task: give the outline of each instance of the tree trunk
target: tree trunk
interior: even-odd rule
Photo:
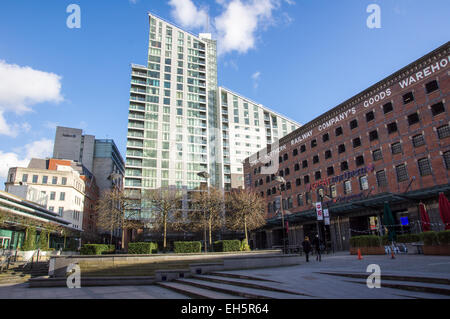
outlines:
[[[163,220],[164,227],[163,242],[163,247],[165,250],[166,246],[166,240],[167,224],[167,217],[168,216],[164,215]]]
[[[212,218],[210,215],[209,224],[209,242],[211,248],[212,246]]]
[[[248,244],[248,239],[247,230],[247,226],[246,217],[244,217],[244,228],[245,236],[246,244]]]

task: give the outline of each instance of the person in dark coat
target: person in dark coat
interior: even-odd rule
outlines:
[[[311,251],[312,247],[308,236],[305,236],[305,240],[302,242],[303,250],[305,254],[306,258],[306,262],[309,262],[309,254]]]
[[[321,261],[321,242],[318,235],[317,233],[312,243],[315,248],[316,254],[316,260]]]

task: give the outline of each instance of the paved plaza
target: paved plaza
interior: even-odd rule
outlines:
[[[391,283],[391,280],[381,280],[381,288],[368,288],[366,284],[366,278],[353,278],[321,274],[327,272],[340,273],[363,274],[369,275],[366,271],[368,265],[373,264],[380,265],[381,275],[399,275],[403,276],[437,278],[450,280],[450,256],[398,255],[393,259],[388,255],[370,256],[363,256],[363,260],[358,260],[356,256],[344,252],[330,255],[323,255],[321,263],[315,260],[315,256],[311,256],[309,264],[303,260],[301,264],[297,266],[231,271],[225,273],[269,280],[263,283],[279,289],[297,292],[302,295],[294,296],[290,298],[359,298],[378,299],[429,298],[433,299],[450,298],[450,296],[420,291],[405,290],[383,287],[383,283]],[[122,299],[126,298],[141,299],[180,299],[189,298],[188,296],[156,285],[142,286],[123,286],[83,287],[79,289],[57,288],[28,288],[28,283],[13,285],[0,285],[0,299],[22,298],[65,299],[78,298],[87,299],[96,298],[101,299],[108,298]],[[448,290],[450,286],[442,284],[410,282],[405,284],[417,286],[423,286],[443,288]],[[285,299],[287,294],[271,292],[271,297]]]

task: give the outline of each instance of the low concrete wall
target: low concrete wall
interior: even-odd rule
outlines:
[[[227,253],[189,254],[163,254],[141,255],[102,255],[56,256],[52,256],[50,260],[49,271],[49,276],[54,277],[65,277],[67,267],[71,264],[78,264],[84,277],[89,276],[93,277],[98,276],[154,276],[156,270],[167,269],[188,269],[190,264],[199,263],[199,261],[207,263],[223,263],[224,260],[231,258],[236,258],[240,256],[246,259],[256,258],[260,256],[280,256],[280,250],[271,250],[269,251],[239,252]]]

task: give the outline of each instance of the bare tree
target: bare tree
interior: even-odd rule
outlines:
[[[125,231],[131,229],[138,229],[142,227],[142,224],[140,220],[140,199],[134,195],[128,190],[122,190],[115,188],[104,192],[103,192],[97,203],[96,207],[98,215],[97,225],[100,229],[110,231],[112,236],[113,231],[117,229],[122,229],[122,250],[125,246],[124,241]]]
[[[148,203],[151,213],[154,228],[163,231],[163,248],[166,249],[167,245],[167,234],[168,228],[180,228],[181,223],[182,213],[180,210],[182,197],[181,191],[171,187],[165,187],[158,189],[150,189],[145,191],[142,198]]]
[[[248,190],[239,189],[237,190],[233,190],[228,193],[226,200],[226,220],[227,228],[237,231],[244,231],[247,245],[248,243],[248,231],[259,228],[266,224],[265,215],[265,204],[263,199],[256,192]]]
[[[223,192],[219,189],[214,187],[210,187],[207,189],[203,189],[200,191],[193,192],[192,200],[193,210],[189,215],[189,225],[191,230],[195,231],[199,231],[208,229],[209,233],[209,245],[212,246],[212,232],[221,228],[224,223],[224,217],[222,214],[225,202]]]

